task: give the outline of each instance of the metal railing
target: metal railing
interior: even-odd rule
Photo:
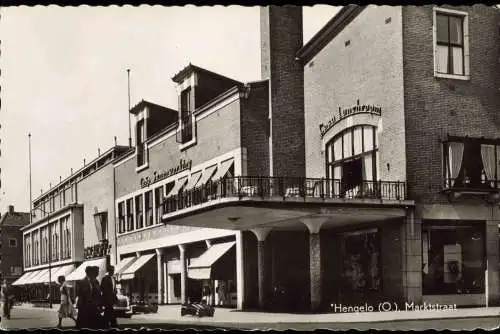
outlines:
[[[462,179],[445,178],[444,181],[443,187],[447,190],[455,189],[459,191],[471,190],[472,191],[478,191],[491,192],[500,191],[500,180],[483,180],[479,182],[474,182],[469,179],[465,178],[466,179]]]
[[[187,191],[183,191],[178,194],[165,199],[161,205],[163,213],[171,213],[186,208],[222,198],[233,198],[256,197],[260,198],[281,197],[285,200],[291,198],[345,199],[370,199],[403,200],[407,198],[406,182],[396,181],[362,181],[354,185],[349,185],[337,179],[324,179],[281,177],[246,177],[225,178],[214,181],[210,181],[204,185]]]

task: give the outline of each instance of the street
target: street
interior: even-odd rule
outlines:
[[[278,330],[293,329],[300,330],[329,329],[346,330],[351,329],[366,330],[370,329],[403,330],[419,330],[432,329],[441,330],[445,329],[454,330],[472,330],[477,328],[486,329],[498,328],[500,321],[500,317],[485,317],[421,320],[389,321],[368,323],[364,322],[354,323],[303,323],[283,322],[269,323],[239,323],[221,322],[221,319],[187,317],[177,320],[167,321],[153,314],[148,315],[134,315],[131,319],[118,318],[119,327],[137,329],[141,328],[160,329],[186,329],[190,328],[197,329],[229,329],[233,328],[248,329],[273,329]],[[45,309],[29,309],[13,308],[11,320],[2,320],[1,328],[6,330],[45,328],[54,328],[57,323],[57,311]],[[63,329],[74,329],[74,324],[71,319],[63,319]]]

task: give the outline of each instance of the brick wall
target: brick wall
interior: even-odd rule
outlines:
[[[2,225],[1,228],[0,240],[1,244],[0,251],[1,260],[0,265],[0,276],[2,279],[5,278],[11,283],[21,275],[14,275],[11,272],[11,267],[21,267],[21,271],[24,266],[23,259],[23,239],[22,232],[19,230],[21,226],[8,226]],[[10,247],[9,241],[12,238],[17,240],[17,247]]]
[[[379,157],[377,179],[399,181],[406,180],[403,84],[402,41],[402,22],[401,7],[381,6],[368,6],[330,42],[304,66],[305,98],[305,130],[307,177],[326,177],[324,149],[327,141],[346,128],[356,125],[368,124],[378,126]],[[320,123],[327,123],[334,115],[338,115],[338,107],[347,108],[357,104],[357,100],[362,104],[371,104],[382,108],[382,117],[360,114],[345,118],[321,138],[319,127]]]
[[[241,145],[246,148],[247,156],[247,170],[246,174],[250,176],[265,176],[269,175],[269,154],[268,115],[269,111],[268,106],[269,102],[268,83],[263,81],[262,83],[251,84],[251,89],[249,99],[243,100],[241,112]]]
[[[302,8],[291,6],[270,6],[261,8],[261,45],[262,79],[270,79],[272,130],[272,167],[274,176],[305,176],[304,112],[304,93],[303,69],[300,63],[295,60],[295,54],[302,46],[303,41],[302,32]]]
[[[451,7],[469,13],[470,53],[470,81],[435,78],[433,74],[434,69],[433,52],[433,6],[403,6],[403,36],[405,107],[407,145],[406,146],[407,156],[408,188],[411,198],[420,202],[431,203],[447,202],[447,198],[440,194],[442,187],[442,147],[439,138],[448,134],[459,136],[498,138],[500,133],[500,76],[500,35],[499,31],[500,11],[483,5]]]

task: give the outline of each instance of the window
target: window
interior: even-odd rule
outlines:
[[[162,202],[165,196],[164,192],[164,188],[163,186],[162,187],[158,187],[155,189],[155,193],[156,213],[156,224],[158,224],[161,222],[162,210]]]
[[[469,72],[468,40],[468,13],[441,8],[435,8],[434,12],[435,46],[435,75],[438,76],[454,78],[463,78],[468,79]]]
[[[124,202],[120,202],[119,204],[118,202],[118,229],[119,233],[124,233],[126,229],[125,228],[125,219]]]
[[[193,139],[193,126],[192,117],[193,107],[191,102],[192,100],[192,93],[190,87],[181,92],[181,104],[180,108],[181,110],[180,121],[179,119],[180,125],[180,130],[177,135],[177,141],[182,144],[189,142]]]
[[[9,247],[13,248],[17,247],[17,239],[15,238],[9,238]]]
[[[150,226],[153,225],[153,191],[150,190],[145,193],[145,214],[146,226]]]
[[[347,129],[340,133],[327,143],[325,150],[326,154],[326,170],[328,179],[333,179],[330,183],[330,192],[336,195],[347,196],[356,196],[359,191],[370,192],[374,191],[374,182],[377,178],[377,149],[376,127],[367,125],[363,125]]]
[[[144,220],[143,203],[143,196],[142,194],[135,197],[135,207],[136,213],[135,211],[136,223],[136,228],[138,229],[143,228],[144,224]]]
[[[134,214],[132,210],[133,210],[133,199],[128,199],[126,202],[127,220],[127,232],[129,231],[133,231],[134,229]]]
[[[485,272],[486,266],[485,255],[485,235],[484,222],[462,222],[458,224],[451,221],[425,221],[423,225],[422,238],[422,270],[423,294],[462,294],[485,293]]]
[[[448,141],[443,144],[444,164],[443,163],[444,185],[446,189],[454,188],[481,189],[491,189],[500,188],[500,182],[498,181],[500,176],[500,144],[490,143],[486,143],[480,139],[466,138],[462,138],[455,141]]]
[[[142,166],[147,163],[146,159],[146,155],[147,153],[145,147],[146,134],[145,123],[144,119],[138,121],[136,129],[136,147],[137,161],[137,165],[138,167]]]

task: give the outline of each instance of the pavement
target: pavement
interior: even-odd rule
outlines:
[[[364,323],[417,320],[434,319],[484,318],[498,318],[500,323],[500,307],[462,308],[447,310],[401,310],[357,312],[346,312],[311,314],[278,313],[242,311],[234,309],[222,308],[217,308],[213,317],[207,317],[199,318],[188,316],[180,317],[180,305],[162,305],[158,307],[158,312],[149,314],[137,314],[132,317],[147,320],[158,320],[181,324],[184,323],[209,323],[213,324],[222,323],[234,323],[245,324],[268,323]],[[20,305],[15,308],[33,308],[32,306],[24,305]],[[57,304],[51,311],[57,312]]]

